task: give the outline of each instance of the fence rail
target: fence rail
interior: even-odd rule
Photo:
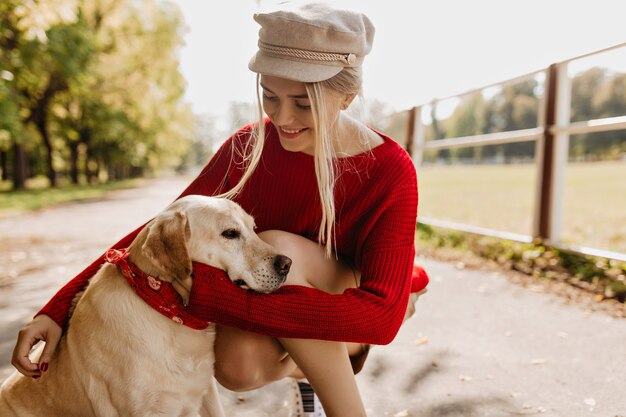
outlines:
[[[626,43],[562,61],[551,65],[547,68],[504,81],[468,91],[458,95],[441,98],[410,109],[406,124],[407,150],[412,157],[417,169],[422,164],[424,152],[439,150],[534,141],[537,178],[535,189],[535,205],[533,214],[532,231],[528,235],[506,232],[429,217],[419,217],[418,221],[425,224],[525,242],[540,238],[550,245],[590,255],[626,261],[626,253],[622,253],[577,245],[569,245],[562,242],[561,230],[563,219],[563,200],[565,168],[567,163],[570,135],[613,131],[626,129],[626,115],[606,118],[573,122],[570,121],[571,96],[571,80],[567,70],[570,64],[580,59],[626,47]],[[539,105],[538,126],[528,129],[425,141],[425,126],[422,120],[422,111],[425,106],[432,106],[441,101],[461,97],[483,91],[488,88],[501,87],[522,82],[543,75],[545,76],[545,90]]]

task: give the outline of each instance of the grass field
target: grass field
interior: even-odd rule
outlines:
[[[418,173],[419,183],[419,216],[451,221],[503,231],[531,235],[537,174],[535,165],[519,165],[461,165],[421,167]],[[561,236],[562,242],[618,252],[626,254],[626,162],[598,162],[594,163],[569,163],[566,169]]]
[[[33,210],[65,202],[93,199],[102,197],[108,192],[112,190],[131,188],[137,186],[139,180],[127,180],[125,181],[94,185],[64,185],[57,188],[49,188],[43,187],[38,184],[32,184],[26,190],[14,191],[7,190],[11,184],[5,183],[0,184],[0,215],[27,210]]]

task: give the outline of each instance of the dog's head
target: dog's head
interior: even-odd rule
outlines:
[[[173,203],[144,228],[136,240],[140,244],[141,251],[131,247],[131,255],[136,263],[144,271],[171,283],[187,304],[193,280],[192,275],[192,261],[201,262],[225,270],[232,281],[242,287],[265,293],[274,291],[285,281],[292,262],[288,257],[278,254],[274,248],[260,239],[254,230],[254,220],[238,204],[226,199],[194,195],[181,198]]]

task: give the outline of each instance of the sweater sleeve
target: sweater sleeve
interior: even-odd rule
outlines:
[[[377,212],[371,214],[372,223],[364,240],[362,254],[357,261],[362,274],[360,287],[346,290],[343,294],[332,295],[312,288],[297,286],[286,286],[271,294],[260,294],[240,289],[212,267],[201,264],[194,264],[194,281],[189,308],[191,313],[205,320],[275,337],[305,338],[374,344],[388,344],[394,339],[403,321],[411,288],[411,277],[414,261],[414,237],[417,202],[416,184],[409,181],[409,186],[398,188],[384,200]]]
[[[228,190],[229,180],[227,173],[231,167],[231,160],[233,136],[227,140],[200,173],[183,192],[178,198],[191,194],[213,195]],[[44,314],[53,319],[59,326],[64,327],[67,323],[70,309],[75,296],[86,287],[90,278],[94,276],[104,262],[104,253],[102,255],[59,290],[53,297],[36,315]],[[128,247],[147,222],[124,237],[111,247],[116,249]],[[235,135],[247,132],[245,128]]]

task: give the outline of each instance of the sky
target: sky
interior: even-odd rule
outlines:
[[[555,63],[626,42],[626,0],[617,0],[335,0],[326,3],[363,12],[375,23],[376,31],[372,52],[366,57],[364,65],[364,98],[385,102],[398,111],[429,102],[436,98],[447,97],[536,71]],[[188,28],[181,54],[181,70],[187,81],[186,98],[196,114],[225,114],[231,102],[251,102],[255,101],[254,84],[255,76],[246,66],[256,50],[258,26],[251,16],[256,12],[278,8],[285,1],[267,0],[170,0],[181,8]],[[626,73],[626,48],[621,48],[617,53],[605,54],[610,63]],[[305,1],[288,1],[294,5]]]

